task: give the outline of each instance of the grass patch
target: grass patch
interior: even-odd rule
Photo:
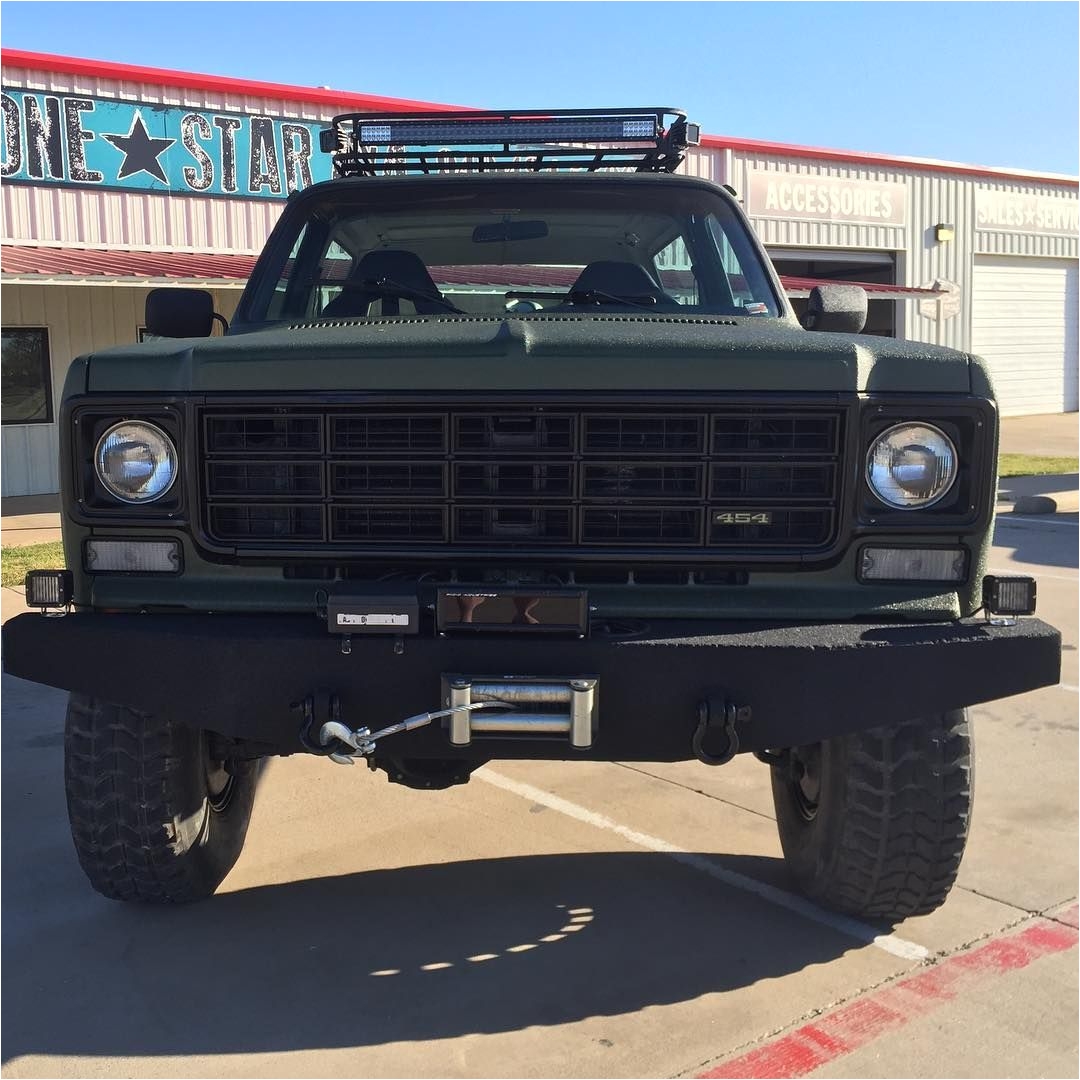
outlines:
[[[64,569],[66,564],[61,542],[55,541],[25,546],[5,546],[0,553],[0,575],[3,587],[22,587],[27,571],[34,569]]]
[[[999,478],[1055,474],[1070,474],[1080,472],[1080,460],[1075,457],[1040,456],[1020,454],[1001,454],[999,458]]]

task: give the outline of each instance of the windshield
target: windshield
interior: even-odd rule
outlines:
[[[368,319],[387,316],[526,315],[540,312],[678,314],[775,317],[783,313],[759,254],[746,229],[725,200],[704,189],[661,184],[535,183],[445,184],[435,179],[407,185],[338,187],[302,204],[275,243],[276,257],[262,266],[243,313],[246,322]]]

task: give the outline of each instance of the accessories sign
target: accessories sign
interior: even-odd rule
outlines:
[[[178,194],[278,198],[331,176],[331,157],[318,151],[318,131],[327,125],[260,115],[240,114],[4,88],[2,95],[3,142],[0,146],[0,174],[4,181]]]
[[[858,223],[903,226],[907,219],[907,187],[903,183],[840,179],[831,177],[750,169],[746,211],[752,217],[814,220],[838,223]]]

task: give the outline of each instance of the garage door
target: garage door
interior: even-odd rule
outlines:
[[[1019,415],[1078,410],[1077,348],[1078,271],[1075,260],[990,256],[976,257],[974,268],[972,350],[988,359],[1002,415]]]

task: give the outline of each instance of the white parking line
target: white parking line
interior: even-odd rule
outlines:
[[[514,780],[499,773],[485,769],[475,772],[474,778],[597,828],[609,831],[642,848],[667,855],[677,862],[706,874],[731,887],[751,893],[768,902],[779,906],[861,942],[868,943],[905,960],[921,961],[929,956],[928,950],[922,946],[890,934],[881,934],[873,927],[858,920],[824,910],[796,895],[718,866],[708,859],[656,837],[631,829],[595,812],[531,785]]]
[[[1037,517],[1021,516],[1011,512],[1005,515],[1001,515],[995,518],[995,524],[1005,526],[1012,524],[1027,523],[1052,527],[1075,528],[1080,527],[1080,522],[1047,520]]]
[[[990,568],[989,572],[993,574],[1007,576],[1013,575],[1018,576],[1032,576],[1038,579],[1042,578],[1065,581],[1076,584],[1080,581],[1077,576],[1046,572],[1040,570],[1030,571],[1022,571],[1015,569]]]
[[[1060,683],[1056,684],[1058,688],[1069,692],[1080,693],[1080,687],[1069,684]]]

